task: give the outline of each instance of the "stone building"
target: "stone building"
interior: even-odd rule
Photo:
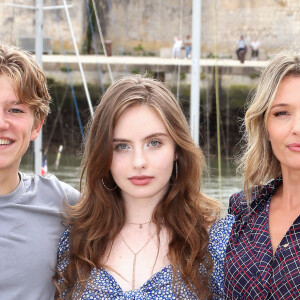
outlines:
[[[35,38],[35,10],[32,8],[36,5],[36,0],[2,0],[0,4],[0,40],[6,43],[20,44],[24,38]],[[61,52],[61,42],[62,40],[67,51],[73,53],[74,49],[65,11],[64,9],[59,9],[53,10],[43,9],[43,22],[44,38],[49,38],[51,41],[52,52]],[[86,35],[87,21],[87,17],[85,4],[85,0],[67,0],[68,4],[73,5],[69,10],[72,20],[73,28],[77,43],[81,47]],[[53,5],[63,5],[63,0],[43,0],[44,7],[47,8]],[[26,9],[22,7],[13,7],[7,4],[16,4],[30,7]],[[30,43],[26,44],[31,47]]]
[[[207,56],[214,53],[216,39],[219,56],[228,57],[234,57],[234,50],[239,37],[242,33],[250,44],[252,37],[257,37],[261,44],[261,57],[268,57],[276,48],[290,46],[298,46],[298,40],[300,25],[300,0],[202,0],[202,19],[201,34],[202,56]],[[171,49],[175,35],[181,35],[184,39],[187,34],[191,34],[192,12],[192,0],[96,0],[97,9],[104,38],[112,41],[112,52],[116,55],[124,54],[137,55],[160,55],[163,49]],[[17,43],[22,37],[34,37],[35,16],[33,10],[7,6],[4,2],[35,6],[35,0],[2,0],[0,6],[0,41]],[[67,50],[71,54],[74,50],[64,8],[56,11],[44,10],[44,36],[51,39],[51,46],[54,53],[61,52],[61,37]],[[69,9],[78,46],[85,52],[88,44],[92,45],[91,38],[87,38],[89,20],[87,10],[87,0],[67,0],[73,7]],[[63,0],[44,0],[44,5],[49,6],[53,4],[62,5]],[[93,21],[99,52],[102,52],[95,20]]]

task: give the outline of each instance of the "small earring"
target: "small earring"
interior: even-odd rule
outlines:
[[[101,178],[102,176],[101,180],[104,187],[106,189],[110,191],[112,191],[116,189],[117,187],[117,183],[116,186],[114,188],[110,188],[105,185],[103,175],[103,170],[101,173]]]
[[[177,179],[178,175],[178,163],[176,159],[175,164],[175,181]]]

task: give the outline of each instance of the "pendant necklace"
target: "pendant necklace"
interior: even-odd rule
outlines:
[[[150,221],[143,223],[126,223],[129,224],[134,225],[138,225],[139,229],[142,229],[143,227],[143,225],[149,224],[152,222]]]
[[[133,264],[132,277],[132,290],[136,289],[135,288],[135,277],[136,259],[137,255],[145,248],[152,239],[154,237],[155,233],[155,231],[149,238],[146,242],[142,247],[141,249],[136,252],[134,252],[126,242],[120,232],[120,236],[122,240],[126,246],[134,256]],[[147,223],[138,224],[136,225],[141,225],[146,224],[151,222],[147,222]]]

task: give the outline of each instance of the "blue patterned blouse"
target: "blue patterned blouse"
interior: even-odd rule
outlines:
[[[150,279],[139,288],[135,290],[127,291],[123,291],[114,278],[104,269],[93,268],[91,272],[90,279],[87,284],[83,293],[79,299],[86,300],[90,299],[97,300],[95,299],[134,300],[148,300],[152,299],[161,300],[177,299],[172,291],[172,285],[173,273],[171,264],[153,275]],[[224,283],[224,260],[225,252],[234,219],[232,215],[227,215],[226,217],[217,221],[212,227],[210,231],[210,235],[209,250],[214,262],[214,269],[212,277],[211,284],[214,293],[218,295],[213,299],[223,299]],[[69,230],[67,229],[64,233],[60,241],[58,249],[58,270],[63,271],[66,267],[68,263],[68,258],[64,255],[69,252]],[[182,299],[195,300],[198,298],[182,283],[180,286],[180,294]],[[75,290],[73,297],[78,299],[78,295]]]
[[[271,199],[277,189],[282,183],[282,178],[280,177],[262,187],[259,192],[253,194],[250,210],[246,202],[245,197],[243,192],[238,193],[231,196],[229,206],[229,212],[235,216],[235,221],[226,252],[225,265],[225,287],[226,299],[281,299],[300,299],[300,215],[294,222],[284,236],[277,249],[274,256],[269,231],[269,208]]]

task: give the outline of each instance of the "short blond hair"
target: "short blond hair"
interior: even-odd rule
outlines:
[[[266,68],[262,71],[256,91],[253,94],[246,113],[244,123],[245,130],[244,139],[246,143],[245,151],[240,161],[239,170],[244,173],[244,190],[246,195],[250,196],[255,187],[264,185],[271,179],[278,177],[281,173],[281,168],[280,163],[274,154],[268,139],[266,123],[271,107],[281,81],[288,76],[300,76],[300,49],[281,49],[271,58]]]
[[[14,45],[7,45],[0,43],[0,75],[11,77],[14,83],[15,92],[19,100],[31,107],[34,113],[35,119],[37,121],[45,119],[49,112],[49,106],[51,99],[47,88],[46,79],[42,69],[32,56],[32,54]]]

